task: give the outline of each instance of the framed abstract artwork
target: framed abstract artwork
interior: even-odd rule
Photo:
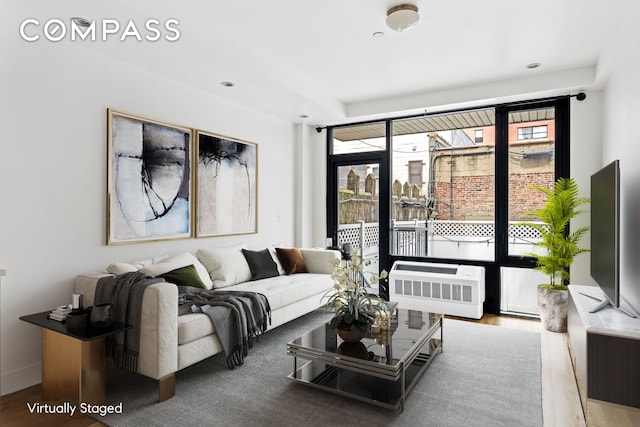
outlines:
[[[203,237],[240,234],[257,233],[257,171],[258,151],[257,144],[197,130],[196,134],[197,148],[197,164],[196,237]]]
[[[193,131],[190,129],[108,109],[108,122],[107,233],[107,245],[115,244],[185,238],[193,237],[192,221],[192,180],[191,176],[193,151]]]

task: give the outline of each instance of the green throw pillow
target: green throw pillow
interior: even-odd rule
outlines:
[[[205,285],[200,278],[194,264],[183,267],[179,268],[157,276],[164,278],[168,282],[172,283],[179,286],[191,286],[206,289]]]

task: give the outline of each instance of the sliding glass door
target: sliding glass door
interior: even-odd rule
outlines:
[[[367,278],[385,268],[387,252],[381,258],[380,247],[387,248],[387,235],[380,232],[381,224],[388,224],[388,213],[380,208],[387,205],[388,193],[380,190],[387,187],[388,179],[386,152],[386,126],[384,122],[358,126],[342,128],[333,132],[332,151],[328,164],[328,175],[331,188],[328,192],[330,209],[328,213],[330,234],[334,246],[340,249],[349,248],[357,253],[364,261],[364,273]],[[375,294],[380,290],[374,289]]]

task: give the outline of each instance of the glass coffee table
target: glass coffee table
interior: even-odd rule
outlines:
[[[287,343],[287,353],[295,358],[293,372],[287,377],[297,382],[387,408],[403,411],[405,399],[436,355],[442,351],[443,341],[442,314],[398,308],[392,316],[388,331],[383,329],[379,334],[370,334],[357,343],[345,343],[328,324],[324,324]]]

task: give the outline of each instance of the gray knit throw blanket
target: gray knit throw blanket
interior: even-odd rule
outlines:
[[[262,294],[250,292],[215,290],[208,290],[186,286],[178,286],[179,292],[179,315],[201,311],[208,315],[219,338],[225,353],[227,365],[232,370],[243,364],[245,358],[260,334],[266,331],[271,321],[271,310],[267,298]]]
[[[98,281],[94,298],[94,304],[108,303],[112,304],[111,316],[113,321],[128,324],[133,328],[108,337],[106,350],[108,355],[112,357],[117,367],[132,372],[137,372],[137,367],[140,342],[140,335],[141,313],[143,294],[147,286],[155,283],[164,282],[164,278],[153,278],[142,272],[132,272],[119,275],[100,278]]]

